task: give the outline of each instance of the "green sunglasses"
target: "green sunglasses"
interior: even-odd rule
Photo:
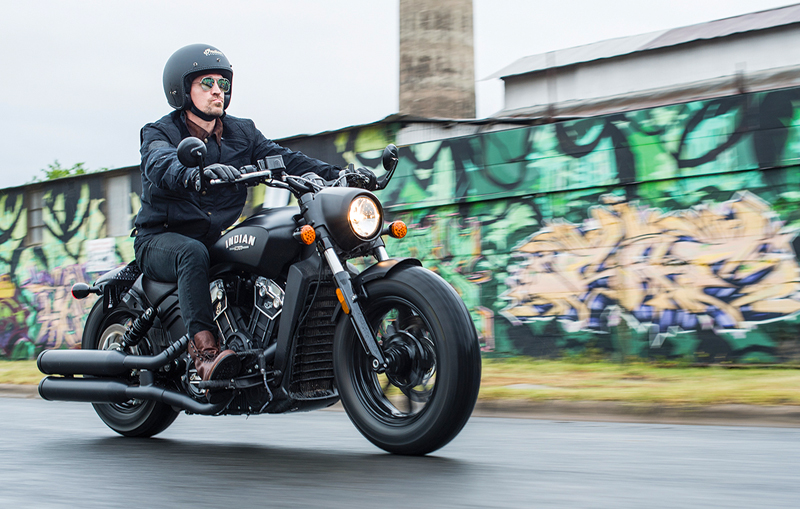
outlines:
[[[201,87],[204,91],[209,91],[213,88],[215,81],[223,93],[229,92],[231,87],[231,83],[229,79],[223,78],[215,79],[211,77],[206,77],[198,82]]]

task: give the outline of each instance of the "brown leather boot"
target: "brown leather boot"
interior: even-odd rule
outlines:
[[[201,331],[194,335],[193,339],[188,343],[188,352],[194,363],[198,374],[203,381],[229,379],[233,378],[238,374],[240,367],[239,357],[231,350],[219,351],[218,342],[215,335],[209,331]],[[213,403],[220,398],[214,396],[224,396],[227,391],[207,391],[205,396]]]

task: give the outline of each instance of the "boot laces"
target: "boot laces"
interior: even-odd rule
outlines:
[[[197,346],[194,339],[192,339],[189,344],[189,345],[194,352],[194,356],[199,360],[205,362],[209,362],[214,360],[217,356],[213,352],[205,350],[200,350]],[[191,352],[189,352],[191,357]]]

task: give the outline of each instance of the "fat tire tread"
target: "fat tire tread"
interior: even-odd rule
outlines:
[[[343,407],[358,430],[375,445],[391,453],[407,455],[425,455],[447,444],[460,432],[472,413],[478,396],[481,370],[480,349],[476,331],[466,306],[453,288],[440,277],[427,269],[413,266],[392,273],[386,278],[369,282],[366,287],[369,298],[390,296],[393,292],[415,304],[430,323],[433,332],[446,338],[437,337],[437,377],[434,398],[424,410],[428,414],[399,433],[396,427],[389,427],[373,418],[363,407],[353,386],[353,348],[362,348],[349,319],[343,317],[338,326],[334,350],[334,368]],[[369,316],[370,300],[364,303],[365,312]],[[443,366],[447,372],[439,371]]]
[[[145,402],[147,415],[137,420],[132,427],[114,414],[118,413],[111,404],[97,403],[91,403],[100,418],[108,427],[121,435],[128,437],[147,438],[157,435],[167,429],[175,420],[180,413],[165,403],[154,401]],[[128,309],[124,303],[107,313],[103,312],[103,299],[98,299],[90,312],[85,325],[81,349],[97,349],[100,334],[112,323],[113,318],[127,312],[135,316],[135,312]]]

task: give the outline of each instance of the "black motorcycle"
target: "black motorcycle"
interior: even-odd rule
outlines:
[[[243,364],[240,373],[231,380],[202,381],[186,351],[189,339],[181,314],[176,285],[144,278],[135,262],[101,276],[92,286],[81,283],[72,288],[73,297],[99,296],[87,319],[80,350],[50,350],[42,352],[36,364],[46,376],[38,387],[43,399],[91,402],[101,419],[113,430],[125,436],[150,437],[166,429],[182,410],[189,414],[232,415],[308,411],[334,405],[339,399],[355,427],[376,446],[396,454],[423,455],[444,446],[460,432],[474,409],[480,384],[481,360],[476,330],[464,302],[447,282],[412,258],[389,258],[382,235],[403,238],[406,226],[399,220],[385,225],[381,204],[374,194],[358,187],[360,174],[349,168],[336,181],[326,182],[315,175],[295,176],[286,174],[280,156],[263,159],[236,182],[247,185],[262,184],[291,191],[299,205],[262,210],[225,233],[210,250],[211,276],[210,290],[222,348],[235,351]],[[179,160],[187,167],[201,166],[199,187],[223,184],[218,181],[203,182],[204,143],[189,137],[178,146]],[[378,180],[378,190],[386,187],[398,164],[397,148],[389,145],[381,158],[386,174]],[[360,272],[350,260],[371,256],[377,261]],[[207,392],[224,395],[221,402],[209,403]]]

